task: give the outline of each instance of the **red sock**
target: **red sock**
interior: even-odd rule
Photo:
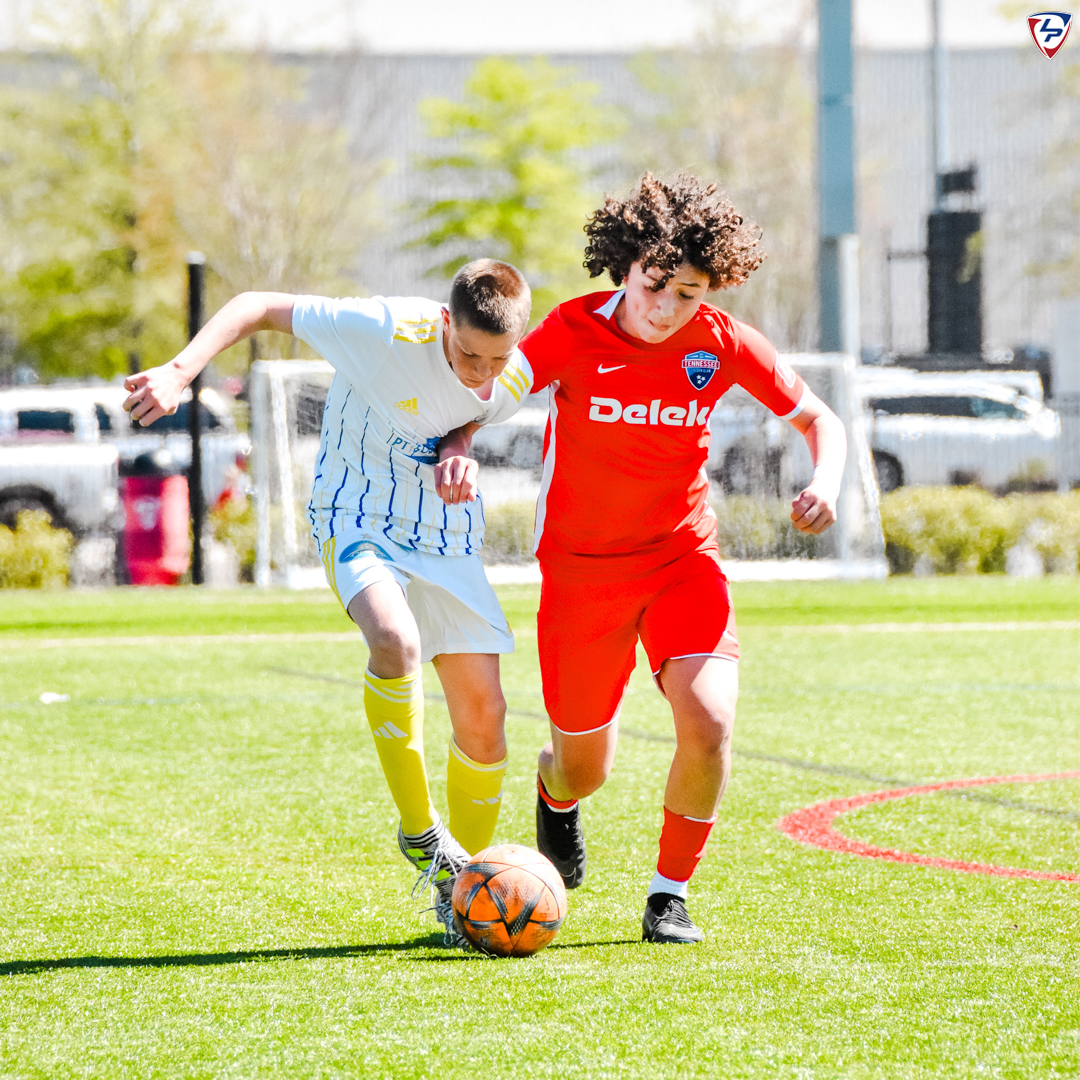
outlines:
[[[703,821],[675,814],[664,807],[664,823],[659,843],[658,873],[667,879],[682,882],[690,879],[705,851],[707,841],[716,819]]]
[[[573,799],[565,801],[554,800],[549,794],[539,774],[537,779],[538,787],[538,791],[541,798],[550,808],[557,810],[568,810],[573,808],[579,800]]]

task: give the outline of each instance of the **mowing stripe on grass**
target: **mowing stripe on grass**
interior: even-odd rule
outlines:
[[[896,787],[911,788],[921,786],[908,779],[883,777],[854,768],[822,764],[743,750],[732,750],[733,754],[753,760],[775,763],[802,770],[869,781]],[[988,795],[962,790],[943,790],[938,793],[946,796],[998,806],[1080,823],[1080,813],[997,796]]]
[[[732,749],[734,755],[752,760],[765,761],[797,769],[909,788],[915,786],[912,780],[885,777],[844,766],[836,766],[788,758],[745,750]],[[944,790],[942,794],[1069,821],[1080,822],[1080,814],[1070,811],[1016,800],[964,791]],[[268,666],[266,671],[312,680],[363,687],[359,681],[341,677]],[[673,736],[643,732],[635,729],[621,728],[619,733],[639,740],[673,745],[677,742]],[[546,714],[507,706],[507,714],[540,720],[548,719]],[[445,702],[445,696],[437,693],[425,693],[425,698]]]
[[[911,780],[878,776],[861,770],[843,766],[837,766],[732,748],[732,756],[784,765],[794,769],[874,782],[909,789],[918,787]],[[941,794],[971,801],[975,801],[1069,821],[1080,822],[1080,814],[1071,811],[1000,797],[964,791],[942,790]],[[622,728],[620,734],[645,741],[675,745],[675,737]]]
[[[1028,774],[964,779],[870,793],[818,803],[790,814],[777,823],[777,828],[791,839],[826,850],[852,854],[864,857],[962,872],[1007,877],[1080,883],[1080,874],[1039,871],[926,856],[879,847],[845,837],[831,825],[838,816],[872,804],[908,797],[979,786],[1007,783],[1024,783],[1068,779],[1080,779],[1080,770],[1046,774]]]
[[[927,633],[1044,631],[1051,630],[1069,631],[1080,630],[1080,620],[1055,620],[1047,621],[969,622],[905,622],[850,624],[810,624],[763,626],[749,624],[752,628],[786,632],[809,633]]]
[[[167,635],[76,637],[64,638],[0,637],[0,648],[14,649],[25,648],[53,649],[82,647],[192,645],[231,643],[330,643],[362,640],[359,630],[339,632],[273,633],[241,634]]]
[[[132,647],[181,644],[258,643],[325,643],[357,641],[359,630],[336,632],[283,633],[115,636],[47,638],[0,636],[0,649],[54,649],[84,647],[128,646]],[[806,634],[835,633],[942,633],[975,632],[1070,631],[1080,630],[1080,620],[1058,620],[1054,621],[935,623],[924,622],[896,623],[771,625],[748,623],[743,629]],[[514,630],[515,637],[526,638],[535,636],[536,631],[527,627]]]

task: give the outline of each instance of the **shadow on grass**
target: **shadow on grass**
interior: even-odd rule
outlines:
[[[410,941],[340,946],[134,957],[89,956],[19,960],[0,962],[0,976],[30,975],[59,970],[91,968],[153,968],[224,965],[230,964],[289,960],[344,959],[388,953],[430,949],[439,949],[439,954],[409,958],[419,962],[475,961],[493,958],[475,951],[444,950],[442,933],[433,933]],[[633,939],[552,944],[550,949],[571,949],[640,943]]]
[[[561,943],[556,942],[548,947],[551,949],[573,949],[642,944],[641,938],[632,938],[630,939],[615,939],[603,941],[588,941]]]
[[[84,956],[78,957],[17,960],[0,963],[0,977],[24,974],[36,974],[48,971],[84,968],[151,968],[222,965],[242,963],[290,960],[333,959],[345,959],[387,953],[442,947],[442,933],[435,933],[408,941],[359,945],[243,951],[201,954],[168,955],[137,957]]]
[[[421,963],[435,963],[490,960],[499,959],[499,957],[469,949],[471,950],[455,950],[434,955],[410,957],[411,961]],[[604,941],[589,941],[566,943],[554,943],[546,947],[543,952],[558,950],[641,944],[641,939],[615,939]],[[529,957],[517,957],[511,959],[529,959]]]

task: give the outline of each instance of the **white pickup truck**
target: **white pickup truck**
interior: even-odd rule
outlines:
[[[861,368],[856,389],[863,405],[867,433],[880,489],[885,493],[903,485],[941,485],[978,482],[989,488],[1001,489],[1019,477],[1054,477],[1061,426],[1058,414],[1044,405],[1038,375],[1032,372],[988,371],[927,373],[895,368]]]
[[[121,385],[104,384],[87,387],[57,386],[11,388],[0,391],[0,523],[12,527],[20,509],[45,509],[56,525],[70,529],[77,536],[114,534],[119,524],[118,478],[122,465],[149,451],[166,447],[179,469],[190,465],[191,444],[186,428],[190,394],[174,416],[163,418],[148,429],[133,428],[121,405],[127,395]],[[238,460],[250,453],[248,436],[237,432],[228,405],[212,390],[202,391],[203,411],[203,487],[208,506],[213,504],[234,478]]]

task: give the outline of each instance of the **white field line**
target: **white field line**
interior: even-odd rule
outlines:
[[[63,649],[81,647],[129,647],[234,644],[261,644],[363,642],[358,630],[338,632],[122,636],[46,638],[0,636],[0,650],[29,649]],[[750,625],[745,628],[755,632],[817,633],[922,633],[1072,631],[1080,630],[1080,620],[1062,621],[939,623],[914,622],[908,623]],[[530,628],[520,628],[514,632],[517,638],[532,638],[537,632]]]
[[[772,626],[750,625],[748,629],[803,633],[838,633],[842,634],[861,633],[928,633],[1058,631],[1080,630],[1080,620],[1066,621],[1039,621],[931,623],[925,622],[850,624],[817,624]]]
[[[0,649],[64,649],[78,647],[128,647],[268,643],[283,644],[294,643],[363,642],[358,630],[341,632],[243,634],[163,635],[101,637],[78,637],[58,638],[0,637]]]

